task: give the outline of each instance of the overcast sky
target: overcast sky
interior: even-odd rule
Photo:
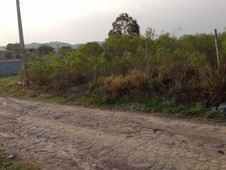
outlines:
[[[142,35],[147,27],[151,27],[155,29],[157,33],[163,32],[169,32],[177,36],[184,34],[197,33],[211,33],[215,27],[222,32],[226,26],[226,0],[20,0],[21,9],[24,32],[25,43],[38,42],[43,43],[53,41],[58,41],[72,43],[72,44],[93,41],[102,41],[108,36],[108,32],[112,27],[111,25],[119,14],[125,12],[137,20],[141,28]],[[0,0],[1,9],[0,10],[0,45],[5,45],[8,43],[12,43],[19,42],[16,9],[16,0]]]

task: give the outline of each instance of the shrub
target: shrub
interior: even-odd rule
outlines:
[[[118,75],[120,76],[112,76],[106,77],[101,79],[100,86],[100,90],[107,100],[115,100],[120,96],[127,94],[129,95],[136,92],[137,90],[140,94],[140,90],[142,93],[146,86],[146,79],[145,74],[136,70],[132,70],[127,76]]]
[[[102,82],[101,83],[100,90],[103,95],[106,99],[107,100],[114,100],[119,97],[119,96],[127,93],[127,83],[124,77],[122,76],[111,76],[109,77],[103,78]]]

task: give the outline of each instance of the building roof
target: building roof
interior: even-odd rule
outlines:
[[[6,47],[0,46],[0,51],[8,51],[4,48]]]

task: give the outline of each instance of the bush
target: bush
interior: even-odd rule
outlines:
[[[102,95],[107,99],[105,100],[115,100],[120,96],[128,93],[127,87],[127,83],[124,77],[122,76],[112,76],[104,78],[103,77],[100,87],[100,91]]]
[[[136,70],[132,70],[127,76],[118,75],[120,76],[111,76],[102,78],[100,84],[100,91],[102,95],[107,99],[105,100],[115,100],[119,97],[123,95],[130,95],[137,92],[138,90],[138,93],[143,92],[146,88],[146,77],[143,73]]]
[[[204,113],[205,115],[206,109],[206,108],[204,104],[200,103],[195,103],[194,105],[189,107],[186,109],[179,112],[179,115],[182,115],[184,117],[203,117]]]
[[[221,121],[225,119],[225,113],[213,111],[211,112],[206,112],[204,116],[205,119],[210,120],[214,120]]]

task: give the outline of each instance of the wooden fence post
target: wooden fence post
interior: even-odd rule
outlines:
[[[218,72],[220,69],[220,62],[219,53],[218,40],[217,29],[215,29],[215,42],[216,50],[217,60]]]

